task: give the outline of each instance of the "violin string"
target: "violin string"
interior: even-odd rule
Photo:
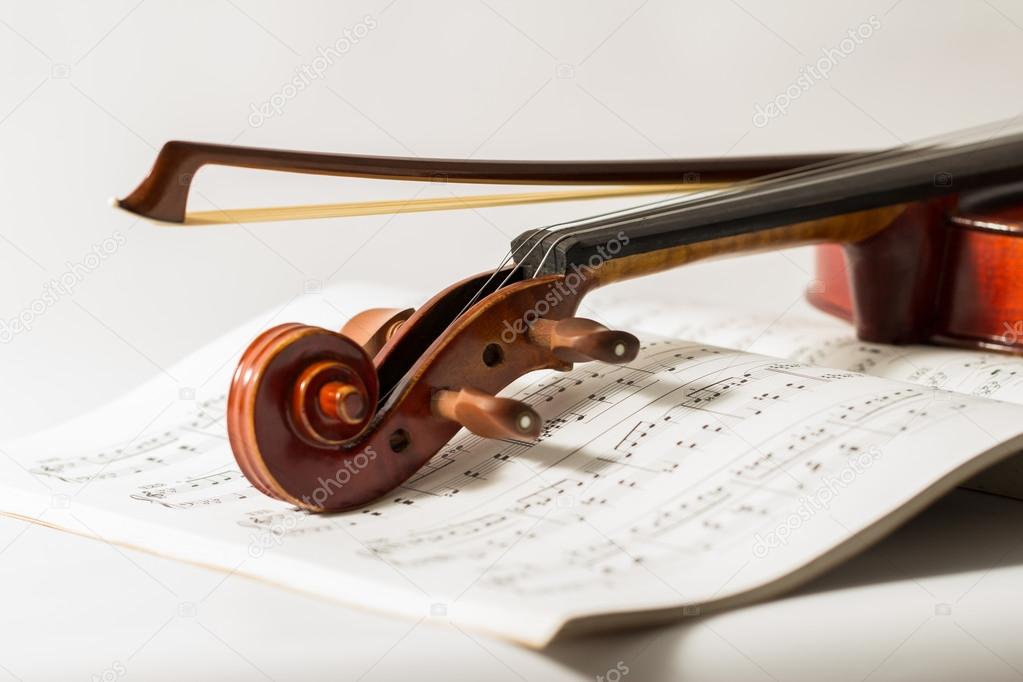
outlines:
[[[558,235],[532,276],[540,271],[547,258],[558,243],[570,237],[606,227],[604,223],[588,227],[591,223],[617,215],[623,217],[636,213],[651,210],[659,206],[676,205],[688,208],[701,205],[712,200],[734,195],[746,190],[752,185],[757,185],[772,180],[785,178],[790,180],[801,175],[808,175],[826,168],[838,168],[868,154],[894,152],[896,148],[875,152],[854,154],[761,176],[747,180],[737,182],[725,189],[672,197],[601,214],[549,226],[546,230],[553,235]],[[573,229],[573,225],[581,225],[583,229]]]
[[[565,221],[534,229],[520,245],[510,249],[490,276],[457,315],[456,320],[476,302],[502,269],[524,245],[533,243],[521,258],[517,260],[497,289],[503,288],[531,254],[545,242],[543,238],[534,241],[534,237],[546,232],[555,237],[531,277],[537,276],[556,247],[564,239],[625,223],[605,224],[604,219],[618,216],[624,219],[637,213],[642,213],[661,206],[668,206],[669,214],[727,201],[736,196],[747,195],[751,190],[776,191],[802,179],[819,179],[823,174],[852,170],[862,171],[872,163],[883,169],[885,162],[902,160],[911,152],[939,152],[944,150],[947,142],[958,140],[961,146],[971,137],[983,136],[981,144],[998,137],[1008,128],[1013,126],[1018,130],[1023,127],[1018,118],[984,124],[960,131],[926,138],[886,149],[858,154],[852,154],[739,182],[725,189],[672,197],[623,209],[609,211],[582,219]],[[382,406],[395,390],[404,383],[407,377],[407,372],[378,401]]]
[[[511,247],[503,258],[494,269],[492,273],[470,299],[461,309],[455,317],[460,317],[468,308],[472,306],[481,295],[513,256],[515,249]]]
[[[687,195],[681,198],[677,196],[653,202],[649,202],[617,211],[596,216],[592,216],[572,222],[583,226],[583,229],[574,229],[567,223],[563,223],[566,227],[558,229],[547,228],[555,238],[534,271],[532,277],[536,277],[557,245],[566,239],[592,231],[609,227],[603,223],[587,227],[585,226],[601,219],[617,215],[623,217],[639,212],[645,212],[659,206],[671,204],[683,205],[687,208],[701,204],[706,201],[736,194],[754,184],[777,178],[792,178],[798,175],[811,173],[820,168],[838,165],[835,161],[831,160],[805,166],[738,182],[727,189]]]
[[[518,260],[494,291],[499,290],[506,285],[517,269],[519,269],[532,252],[543,244],[542,240],[532,241],[533,237],[548,230],[551,226],[544,226],[533,230],[518,246],[510,248],[491,274],[470,299],[452,319],[458,319],[476,302],[505,265],[512,259],[517,251],[532,242],[528,251]],[[405,372],[378,400],[378,405],[383,406],[394,391],[405,382],[409,372]],[[612,215],[613,210],[600,215]],[[566,224],[575,221],[565,221]]]
[[[834,169],[860,162],[866,157],[896,154],[906,149],[908,145],[893,147],[874,151],[844,155],[840,157],[760,176],[735,183],[731,186],[723,189],[677,195],[628,207],[624,209],[617,209],[579,219],[575,219],[553,224],[534,230],[529,239],[541,232],[564,233],[569,237],[579,233],[572,230],[573,225],[588,224],[594,221],[618,215],[624,215],[674,203],[688,207],[699,204],[706,200],[714,199],[733,194],[745,189],[751,185],[782,178],[791,179],[800,175],[807,175],[825,169]]]
[[[717,195],[734,191],[734,186],[723,190],[715,190],[686,194],[681,196],[675,195],[667,198],[622,209],[617,209],[579,219],[565,221],[534,229],[524,243],[543,232],[564,233],[548,250],[544,255],[540,265],[530,277],[535,277],[552,250],[561,240],[578,233],[571,230],[572,225],[608,218],[617,214],[625,214],[640,210],[645,210],[673,202],[694,202]],[[834,159],[763,176],[756,180],[761,180],[793,174],[797,171],[808,172],[813,169],[835,163]],[[459,316],[475,302],[493,279],[493,274],[460,312]],[[516,264],[497,288],[501,290],[521,264]],[[518,262],[524,261],[543,242],[539,239]],[[504,266],[515,253],[515,249],[511,249],[499,265],[498,269]],[[746,184],[751,181],[743,181],[735,185]]]
[[[791,180],[801,176],[817,177],[821,171],[835,171],[851,167],[861,168],[868,163],[880,163],[893,158],[902,158],[912,152],[922,152],[926,150],[941,152],[953,146],[947,143],[954,142],[960,147],[977,140],[981,143],[993,141],[994,136],[1007,137],[1012,135],[999,135],[1011,127],[1023,128],[1020,117],[978,125],[957,131],[927,137],[901,145],[874,151],[852,154],[772,174],[762,176],[743,182],[737,183],[726,189],[693,198],[695,202],[685,202],[684,207],[689,208],[711,202],[745,190],[751,185],[760,185],[785,179]],[[651,207],[671,200],[657,202],[648,202]]]
[[[690,195],[682,197],[686,208],[697,205],[708,199],[716,199],[742,191],[752,184],[760,184],[775,180],[786,179],[793,179],[797,176],[815,174],[819,171],[834,170],[849,166],[860,165],[865,161],[881,161],[888,157],[898,156],[915,149],[919,150],[938,147],[940,143],[952,140],[959,140],[968,135],[978,135],[991,132],[999,133],[1012,124],[1019,122],[1015,119],[1008,119],[950,133],[946,133],[928,137],[908,143],[878,150],[851,154],[761,176],[738,182],[727,188],[721,190]],[[588,223],[594,219],[607,217],[615,213],[626,214],[640,210],[679,201],[679,197],[675,196],[652,202],[648,202],[616,211],[549,226],[548,230],[564,225],[569,226],[573,223]]]
[[[999,135],[1015,124],[1017,130],[1023,128],[1017,119],[986,124],[962,131],[932,137],[880,150],[842,156],[833,160],[767,175],[734,184],[722,190],[703,192],[647,202],[625,210],[612,211],[578,220],[566,221],[535,229],[518,247],[510,248],[495,270],[457,315],[458,318],[476,302],[501,270],[523,246],[532,241],[532,245],[496,288],[503,288],[525,261],[545,240],[533,238],[545,231],[555,236],[547,249],[532,276],[537,277],[556,246],[565,239],[591,231],[626,224],[629,217],[661,207],[667,207],[668,215],[723,202],[758,191],[767,193],[792,186],[802,180],[818,180],[821,176],[848,171],[862,172],[873,164],[880,170],[902,160],[912,151],[936,154],[943,150],[949,141],[958,141],[963,146],[970,137],[983,136],[979,144],[1009,135]],[[409,375],[407,371],[379,400],[383,406],[399,386],[404,383]],[[619,216],[622,222],[609,225],[603,220]]]
[[[669,215],[718,202],[723,203],[731,199],[744,196],[752,189],[761,188],[772,181],[785,181],[785,187],[790,187],[789,183],[802,177],[818,177],[822,171],[834,171],[846,166],[855,166],[853,159],[841,163],[825,162],[814,164],[814,168],[803,168],[760,177],[753,180],[740,182],[732,187],[703,196],[685,197],[686,200],[672,204],[671,208],[678,209],[659,214],[659,216]],[[601,222],[593,224],[595,218],[588,218],[583,221],[582,229],[573,229],[559,230],[552,233],[553,239],[534,271],[532,277],[536,277],[542,270],[547,261],[558,245],[568,239],[598,230],[607,229],[627,224],[630,216],[637,213],[645,213],[659,205],[664,205],[670,203],[666,201],[634,207],[620,213],[621,222],[609,224]],[[861,155],[855,155],[858,161]]]
[[[515,252],[531,242],[533,236],[545,231],[548,227],[535,228],[529,236],[520,243],[518,247],[511,248],[479,289],[474,294],[453,319],[458,319],[476,302],[510,259],[514,256]],[[499,290],[503,288],[529,255],[542,244],[542,240],[533,241],[529,249],[511,269],[495,290]],[[382,406],[394,391],[405,382],[409,372],[406,372],[399,380],[378,399],[378,404]]]
[[[492,274],[462,309],[456,317],[460,317],[467,309],[476,302],[500,270],[514,256],[515,252],[531,241],[538,234],[563,226],[578,222],[578,218],[533,229],[531,233],[522,242],[519,247],[510,249]],[[497,286],[496,290],[503,288],[521,265],[522,261],[530,255],[535,249],[541,245],[541,241],[536,241],[509,272],[503,281]],[[614,210],[589,216],[585,220],[591,220],[613,215],[619,210]],[[707,192],[697,192],[681,195],[687,198],[694,198],[702,195]],[[677,195],[651,204],[655,205],[667,201],[677,199]]]
[[[659,206],[667,206],[668,210],[660,216],[692,210],[693,208],[727,202],[736,196],[748,196],[751,190],[767,193],[791,187],[801,179],[818,180],[826,173],[833,174],[846,170],[864,171],[873,164],[880,170],[895,164],[883,165],[887,161],[901,161],[920,153],[936,156],[950,148],[949,142],[957,142],[959,147],[969,144],[971,139],[983,136],[978,144],[992,141],[994,137],[1016,123],[1016,119],[1010,119],[924,139],[878,151],[854,154],[740,182],[726,189],[697,195],[651,202],[615,212],[622,218],[621,222],[608,224],[602,220],[607,214],[574,221],[582,230],[571,226],[558,230],[547,229],[555,237],[531,276],[537,276],[558,244],[569,238],[593,231],[627,224],[629,217],[637,213],[644,213]]]
[[[547,228],[537,228],[517,247],[511,248],[492,273],[470,300],[465,304],[456,317],[460,317],[465,311],[475,303],[502,269],[513,257],[516,251],[521,248],[535,235],[545,230]],[[498,285],[497,290],[502,289],[519,266],[518,264],[512,268],[507,277]],[[527,257],[532,250],[531,249],[523,258]]]
[[[617,215],[624,217],[633,213],[645,211],[664,205],[674,205],[684,209],[689,209],[727,198],[746,191],[752,186],[760,187],[767,183],[783,180],[791,181],[801,177],[816,177],[823,171],[833,172],[849,167],[859,167],[868,161],[877,163],[892,157],[901,156],[911,150],[919,150],[936,147],[942,142],[961,140],[966,136],[1001,132],[1010,126],[1019,123],[1018,118],[987,123],[963,130],[927,137],[905,144],[879,150],[843,156],[738,182],[725,189],[675,196],[622,209],[613,210],[579,219],[569,220],[535,229],[523,243],[546,231],[554,234],[563,233],[548,249],[532,276],[536,276],[557,244],[566,238],[604,227],[607,225],[585,227],[593,222]],[[515,254],[516,249],[510,249],[495,271],[458,315],[463,313],[477,300],[496,274]],[[516,266],[497,288],[501,289],[515,272]],[[537,243],[523,256],[523,260],[535,251]],[[573,230],[573,226],[585,226],[583,230]]]
[[[800,176],[812,175],[824,170],[834,170],[861,162],[867,156],[886,154],[894,154],[903,147],[897,147],[875,152],[869,152],[862,154],[853,154],[834,160],[825,161],[737,182],[725,189],[680,197],[676,196],[654,202],[648,202],[617,211],[595,216],[591,216],[571,222],[585,226],[593,220],[611,216],[617,213],[623,217],[663,205],[679,205],[688,208],[697,206],[745,191],[751,186],[764,184],[770,181],[781,180],[792,180]],[[555,232],[571,231],[571,224],[561,223],[569,227]]]
[[[545,230],[547,228],[536,228],[530,236],[517,247],[512,247],[484,283],[453,319],[458,319],[473,305],[502,270],[505,265],[514,255],[516,251],[522,248],[536,234]],[[404,383],[409,373],[407,372],[378,399],[378,405],[384,405],[393,392]],[[503,288],[517,268],[521,267],[521,263],[516,263],[502,282],[498,285],[497,290]],[[541,242],[537,241],[523,257],[523,261]]]

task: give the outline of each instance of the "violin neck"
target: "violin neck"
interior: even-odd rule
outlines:
[[[592,288],[665,271],[691,262],[738,254],[746,254],[823,243],[850,243],[865,240],[889,226],[906,210],[909,204],[895,204],[890,206],[854,212],[826,218],[807,220],[796,223],[659,248],[630,255],[600,259],[591,257],[585,264],[574,264],[568,269],[585,277],[587,288]],[[614,241],[597,248],[597,253],[609,253]]]
[[[513,252],[526,277],[586,272],[594,286],[665,270],[694,260],[729,254],[823,242],[854,242],[867,238],[886,227],[909,203],[1019,180],[1023,175],[1023,134],[942,147],[897,150],[838,162],[695,199],[681,199],[597,217],[557,229],[533,230],[513,241]]]

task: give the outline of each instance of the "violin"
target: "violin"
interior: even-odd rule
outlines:
[[[861,340],[883,343],[936,343],[1022,353],[1023,335],[1006,335],[1002,326],[1023,319],[1023,245],[1015,238],[1023,229],[1023,133],[986,127],[935,140],[868,154],[641,161],[472,161],[318,154],[175,142],[163,147],[148,178],[118,205],[142,216],[165,222],[206,224],[359,214],[389,208],[364,204],[186,213],[187,196],[195,171],[207,164],[362,177],[470,182],[604,185],[601,190],[485,196],[483,206],[597,196],[687,191],[682,196],[523,232],[496,267],[448,286],[416,310],[374,309],[358,314],[337,331],[295,323],[279,325],[260,334],[243,353],[230,387],[227,414],[229,439],[238,464],[253,486],[267,495],[314,512],[342,511],[369,503],[394,490],[421,468],[463,427],[480,437],[528,441],[541,434],[542,419],[530,405],[497,395],[516,378],[536,370],[570,370],[576,362],[628,363],[641,348],[636,336],[575,315],[582,298],[599,287],[654,274],[698,260],[819,243],[818,280],[807,294],[814,305],[852,321]],[[409,211],[456,207],[456,201],[413,206]]]

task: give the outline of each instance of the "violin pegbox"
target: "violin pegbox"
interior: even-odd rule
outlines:
[[[571,370],[574,362],[598,360],[618,365],[633,360],[639,352],[640,342],[635,336],[626,332],[611,330],[595,321],[583,318],[570,317],[557,320],[538,318],[530,326],[525,338],[529,344],[551,355],[550,366],[563,371]],[[542,418],[527,403],[507,398],[500,398],[472,388],[462,388],[458,390],[440,390],[435,392],[431,408],[434,415],[457,423],[478,436],[489,438],[520,439],[536,439],[541,432]],[[496,357],[487,358],[485,349],[484,364],[490,364]]]
[[[411,309],[372,309],[355,316],[339,331],[298,324],[280,325],[260,335],[242,355],[228,397],[228,430],[232,448],[243,473],[260,492],[311,511],[339,511],[363,505],[394,489],[427,463],[462,427],[483,438],[530,441],[540,435],[544,420],[530,404],[498,394],[516,379],[538,369],[570,370],[575,362],[595,360],[621,364],[636,357],[640,343],[632,334],[610,330],[595,321],[573,317],[579,298],[568,298],[545,310],[545,317],[532,316],[559,277],[514,282],[472,299],[493,276],[486,273],[443,290],[414,313]]]

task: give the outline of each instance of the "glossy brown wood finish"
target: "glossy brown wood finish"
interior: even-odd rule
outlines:
[[[907,209],[903,204],[866,211],[862,211],[826,219],[816,220],[724,238],[710,240],[607,261],[595,270],[592,277],[592,286],[602,286],[633,278],[662,272],[694,261],[823,242],[835,242],[842,243],[860,241],[883,230]]]
[[[365,310],[355,315],[341,328],[340,332],[365,349],[368,354],[375,356],[406,320],[414,314],[414,309],[378,308]]]
[[[487,294],[460,316],[460,303],[491,279],[486,274],[461,282],[438,294],[403,323],[369,365],[341,334],[286,324],[259,337],[238,368],[228,404],[229,433],[240,467],[260,491],[312,511],[336,511],[363,505],[397,488],[441,449],[463,424],[488,433],[510,435],[524,410],[489,398],[519,376],[537,369],[568,369],[573,361],[599,355],[613,360],[615,342],[625,337],[587,321],[570,321],[582,297],[594,287],[657,272],[695,260],[823,241],[836,242],[818,251],[819,278],[810,295],[816,305],[856,321],[862,338],[884,342],[930,341],[1021,351],[1022,340],[1005,336],[1023,316],[1021,223],[1015,213],[984,211],[946,215],[948,201],[886,207],[608,261],[571,286],[562,275],[518,281]],[[337,420],[326,438],[310,437],[309,428],[296,419],[295,386],[316,367],[344,363],[372,393],[378,374],[389,377],[390,394],[359,425]],[[434,335],[422,353],[406,343],[424,332]],[[451,324],[439,328],[434,318],[455,315]],[[538,425],[531,422],[521,431],[527,439]],[[472,406],[461,405],[458,396],[476,397]],[[494,419],[483,413],[493,407]]]
[[[337,511],[365,504],[396,488],[431,458],[462,426],[434,410],[436,391],[469,388],[492,395],[523,374],[539,369],[568,367],[551,350],[531,342],[526,334],[509,336],[504,322],[514,322],[559,285],[560,276],[514,283],[480,301],[455,321],[449,330],[433,342],[422,356],[413,360],[407,374],[361,433],[339,444],[329,445],[305,438],[295,424],[286,398],[297,375],[308,365],[334,357],[301,344],[309,335],[334,333],[296,325],[286,325],[266,333],[252,345],[239,364],[228,400],[228,426],[233,450],[245,475],[264,493],[313,511]],[[466,287],[479,287],[480,278],[472,278],[439,294],[409,319],[374,359],[378,368],[389,360],[403,333],[415,333],[417,319]],[[572,316],[579,298],[568,295],[546,313],[547,320]],[[500,348],[501,362],[493,362],[493,346]],[[361,367],[364,381],[376,381],[372,376]],[[523,432],[532,435],[538,425],[532,424]]]
[[[539,319],[529,326],[529,338],[534,343],[551,350],[554,355],[565,362],[582,362],[596,360],[612,363],[628,362],[636,358],[641,344],[636,337],[626,332],[611,330],[593,320],[572,317],[559,320]]]
[[[825,239],[848,240],[878,232],[903,210],[902,206],[724,239],[660,255],[646,262],[604,263],[581,286],[569,287],[560,275],[513,283],[486,296],[446,328],[418,358],[399,358],[403,335],[423,333],[422,323],[435,309],[476,290],[485,279],[482,275],[447,289],[406,320],[377,355],[371,368],[349,349],[350,340],[333,332],[288,324],[259,338],[241,360],[229,398],[228,414],[232,445],[244,472],[269,494],[309,510],[341,510],[364,504],[396,488],[438,452],[462,425],[498,433],[481,413],[456,412],[456,396],[465,388],[469,395],[494,395],[517,377],[537,369],[568,369],[573,361],[597,356],[611,362],[634,359],[639,344],[633,336],[572,317],[581,298],[593,286],[674,266],[693,259]],[[394,361],[411,364],[378,411],[356,429],[338,420],[327,438],[315,436],[305,422],[324,418],[322,413],[302,418],[294,400],[286,399],[312,368],[344,363],[374,390],[378,372]],[[510,415],[521,415],[512,404],[500,404],[493,421],[507,426],[502,433],[515,431]],[[540,427],[532,422],[523,432],[527,437]],[[486,410],[481,397],[477,412]]]
[[[806,298],[812,305],[829,314],[841,318],[850,323],[853,321],[852,296],[848,269],[842,247],[837,244],[821,244],[815,248],[815,279],[810,282],[806,291]]]
[[[432,408],[435,415],[461,425],[473,433],[486,438],[501,439],[535,440],[541,432],[542,420],[535,410],[519,401],[498,397],[473,388],[462,388],[457,390],[443,389],[434,390]]]
[[[816,256],[817,279],[806,295],[816,307],[855,324],[859,338],[882,343],[934,343],[1023,354],[1023,212],[1015,205],[996,207],[977,206],[965,211],[947,202],[916,207],[878,237],[842,247],[835,245],[819,246]]]
[[[931,342],[1023,350],[1023,216],[1017,196],[1006,204],[1006,187],[1018,180],[1020,139],[1010,146],[971,148],[940,159],[956,161],[964,190],[981,191],[996,203],[961,201],[932,179],[930,161],[910,156],[893,165],[885,156],[891,175],[878,179],[874,165],[838,164],[826,173],[779,180],[771,191],[732,196],[732,212],[720,213],[730,197],[671,212],[658,205],[622,222],[618,215],[596,217],[609,224],[558,231],[537,230],[534,245],[550,242],[534,269],[520,267],[467,279],[443,291],[417,311],[376,310],[357,318],[341,333],[298,325],[282,325],[260,336],[244,354],[227,401],[230,442],[243,471],[260,491],[312,511],[338,511],[366,504],[394,490],[430,460],[463,425],[484,437],[531,438],[540,430],[539,416],[526,404],[495,396],[512,381],[536,369],[566,369],[589,358],[622,363],[634,357],[639,345],[633,336],[573,317],[580,301],[591,289],[700,260],[815,243],[841,244],[840,260],[832,246],[820,253],[821,274],[811,296],[815,304],[854,320],[861,339],[888,343]],[[419,180],[439,177],[452,182],[571,183],[675,182],[691,173],[695,182],[738,180],[815,161],[822,157],[758,159],[595,162],[478,162],[312,154],[171,142],[161,153],[151,175],[123,204],[127,209],[162,220],[182,220],[193,172],[210,163],[297,172]],[[624,223],[634,230],[630,249],[596,265],[581,256],[599,240]],[[556,266],[541,267],[561,238],[576,240],[560,250]],[[569,253],[574,265],[589,261],[588,268],[568,274]],[[896,180],[896,190],[881,186]]]
[[[545,161],[435,159],[304,152],[179,141],[169,141],[160,151],[149,174],[136,189],[117,203],[121,208],[154,220],[176,223],[184,222],[189,192],[196,173],[206,164],[313,174],[400,180],[429,180],[461,183],[514,184],[569,184],[592,185],[706,183],[733,182],[832,159],[839,155],[828,154],[709,159],[599,160]]]

